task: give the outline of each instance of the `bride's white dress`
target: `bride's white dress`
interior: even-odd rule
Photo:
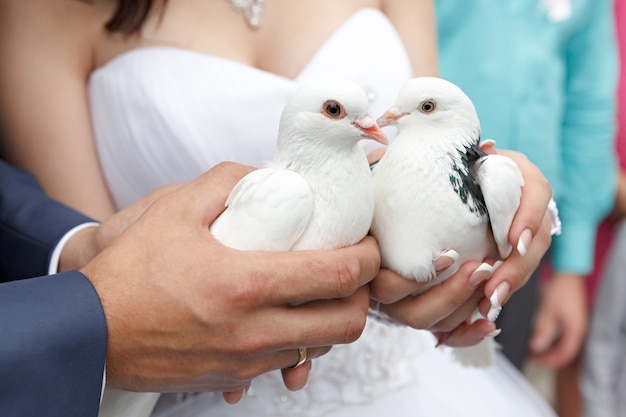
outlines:
[[[378,117],[392,104],[401,85],[412,76],[409,61],[400,38],[385,16],[377,10],[363,9],[354,14],[329,38],[295,79],[289,79],[221,58],[171,47],[151,47],[132,50],[117,57],[93,73],[89,82],[89,97],[98,152],[104,173],[117,207],[122,209],[163,184],[191,180],[221,161],[235,161],[257,167],[273,156],[280,114],[286,101],[299,84],[318,77],[347,78],[361,84],[370,96],[372,117]],[[435,348],[435,340],[430,333],[369,320],[362,337],[354,344],[334,347],[329,354],[314,361],[309,383],[305,389],[295,393],[285,390],[279,371],[264,375],[253,381],[251,390],[238,405],[226,405],[219,393],[193,394],[178,402],[176,395],[167,394],[152,414],[159,417],[210,416],[338,416],[452,416],[461,415],[522,417],[553,416],[551,409],[516,370],[501,355],[490,369],[465,368],[455,362],[446,348]],[[108,392],[103,403],[101,415],[137,416],[148,413],[156,396],[131,394]]]

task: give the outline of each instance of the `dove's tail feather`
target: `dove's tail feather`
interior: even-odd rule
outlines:
[[[497,344],[491,337],[485,339],[476,345],[468,347],[460,347],[452,349],[453,356],[457,361],[466,366],[477,367],[482,368],[491,366],[495,360],[495,351]]]

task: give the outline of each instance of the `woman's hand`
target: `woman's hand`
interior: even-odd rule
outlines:
[[[490,298],[497,289],[499,302],[503,304],[509,299],[511,295],[527,282],[531,274],[538,266],[543,256],[550,246],[552,225],[551,217],[548,211],[548,206],[552,197],[552,190],[550,185],[538,168],[519,152],[498,150],[498,153],[508,156],[516,162],[522,172],[525,184],[522,190],[521,202],[512,223],[509,234],[509,242],[516,248],[497,270],[485,285],[485,295]],[[489,309],[488,300],[484,300],[481,304],[481,313]],[[482,149],[489,153],[494,151],[490,143]]]
[[[417,329],[427,329],[434,333],[442,343],[452,346],[467,346],[476,344],[486,337],[498,333],[495,325],[485,320],[471,321],[471,317],[477,307],[485,317],[492,306],[491,299],[498,305],[504,305],[513,293],[525,284],[547,250],[551,242],[551,220],[546,211],[552,195],[551,186],[538,169],[521,153],[509,151],[497,151],[515,160],[525,179],[520,206],[513,220],[508,239],[517,249],[493,271],[494,259],[483,262],[468,262],[461,266],[457,272],[444,282],[414,296],[425,284],[406,279],[387,269],[381,269],[376,279],[370,284],[372,301],[371,306],[386,314],[393,320]],[[488,153],[496,153],[491,142],[482,147]],[[445,263],[438,260],[439,266],[438,271],[445,269]],[[372,161],[378,159],[379,155],[370,155]],[[492,298],[496,291],[498,299]]]
[[[560,272],[555,274],[542,285],[542,292],[532,336],[530,340],[531,359],[544,367],[553,369],[562,367],[570,363],[580,355],[587,331],[589,314],[586,298],[585,276]]]
[[[371,307],[382,312],[397,322],[418,329],[431,330],[445,344],[453,346],[468,346],[476,344],[486,336],[496,330],[495,325],[484,320],[469,324],[468,320],[484,297],[484,280],[489,277],[490,271],[480,268],[481,262],[467,262],[447,280],[417,295],[412,295],[429,283],[409,280],[388,269],[381,269],[378,276],[370,284],[372,302]]]

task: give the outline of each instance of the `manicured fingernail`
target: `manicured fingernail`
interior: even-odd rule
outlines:
[[[510,284],[505,281],[498,285],[490,298],[491,306],[502,306],[501,302],[508,296],[510,289]]]
[[[521,234],[519,240],[518,239],[517,249],[519,253],[523,256],[525,256],[532,240],[532,231],[529,229],[525,229]]]
[[[487,146],[495,146],[495,140],[491,139],[486,139],[481,142],[480,147]]]
[[[485,318],[478,308],[476,308],[473,313],[468,319],[468,324],[471,324],[477,321]]]
[[[487,314],[487,319],[489,323],[494,323],[497,319],[502,311],[502,307],[500,306],[491,306]]]
[[[440,271],[447,268],[453,264],[458,260],[459,256],[457,252],[453,250],[447,250],[435,259],[432,261],[436,271]]]
[[[487,315],[487,318],[490,323],[493,323],[497,318],[502,310],[501,303],[508,295],[510,290],[510,284],[506,281],[499,284],[493,293],[490,298],[491,307]]]
[[[495,330],[489,333],[484,337],[488,338],[492,338],[497,336],[501,333],[501,329],[495,329]]]
[[[449,337],[451,333],[449,332],[442,335],[438,338],[437,343],[435,347],[437,348],[445,343]]]
[[[493,272],[493,267],[489,263],[483,262],[469,277],[468,283],[471,287],[475,287],[479,285],[486,280],[491,276]]]

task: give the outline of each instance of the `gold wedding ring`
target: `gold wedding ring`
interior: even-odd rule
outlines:
[[[307,361],[308,349],[305,347],[301,347],[298,349],[299,357],[298,362],[290,368],[295,368],[301,365]]]

